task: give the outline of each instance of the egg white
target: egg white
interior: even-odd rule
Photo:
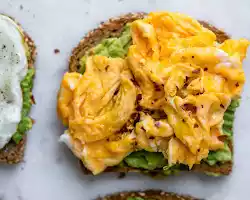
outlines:
[[[23,102],[22,91],[20,84],[23,79],[27,73],[28,69],[28,63],[26,55],[26,49],[24,43],[24,36],[21,30],[17,24],[10,18],[4,15],[0,15],[0,149],[4,147],[10,140],[17,129],[18,124],[21,120],[21,114]]]

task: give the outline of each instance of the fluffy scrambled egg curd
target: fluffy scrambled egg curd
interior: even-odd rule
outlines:
[[[132,42],[125,59],[93,55],[87,58],[85,74],[81,74],[76,72],[64,74],[58,98],[58,114],[68,129],[62,137],[75,154],[93,174],[99,174],[108,167],[117,165],[127,156],[134,151],[143,150],[154,152],[162,152],[169,165],[180,163],[188,165],[190,170],[194,164],[199,164],[202,160],[207,158],[210,150],[224,149],[222,125],[224,114],[232,99],[239,98],[245,81],[245,76],[242,66],[242,62],[245,57],[249,41],[245,39],[234,40],[230,39],[221,44],[216,41],[216,35],[211,31],[203,27],[199,22],[184,14],[165,12],[156,12],[148,15],[145,19],[137,20],[131,23]],[[154,113],[162,113],[158,115]]]

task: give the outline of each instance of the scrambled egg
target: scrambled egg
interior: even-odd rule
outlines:
[[[116,146],[120,146],[113,142],[106,144],[108,137],[118,133],[129,119],[135,107],[136,95],[136,89],[131,80],[132,76],[125,61],[119,58],[109,58],[102,56],[95,56],[87,58],[86,69],[84,75],[77,73],[66,73],[64,76],[58,98],[58,112],[64,123],[69,126],[68,133],[71,137],[75,154],[82,159],[84,163],[88,163],[87,166],[91,166],[90,162],[99,169],[93,169],[93,173],[98,173],[103,170],[110,164],[115,162],[110,160],[116,160],[117,165],[128,153],[132,151],[131,144],[133,140],[125,139],[119,140],[119,144],[128,143],[121,147],[120,153],[118,149],[112,154]],[[100,165],[97,158],[103,159]],[[108,145],[108,149],[104,147]],[[129,132],[127,136],[131,135]],[[91,169],[94,167],[88,167]]]
[[[242,62],[245,57],[249,41],[244,39],[234,40],[230,39],[221,44],[216,43],[216,35],[211,31],[205,28],[197,21],[188,16],[178,13],[158,12],[149,14],[147,18],[134,21],[131,25],[132,44],[129,48],[127,57],[124,59],[101,56],[88,56],[86,64],[86,72],[82,75],[78,73],[65,73],[58,98],[58,113],[62,120],[69,128],[66,134],[70,137],[71,150],[82,160],[86,167],[95,174],[102,172],[109,166],[117,165],[131,152],[142,149],[153,152],[162,152],[169,164],[181,163],[188,165],[190,169],[195,164],[199,164],[201,160],[207,158],[209,151],[224,148],[222,127],[224,114],[232,99],[240,96],[245,80]],[[138,106],[140,107],[140,118],[132,127],[126,128],[128,122]],[[149,114],[147,110],[165,112],[166,116],[158,120]]]

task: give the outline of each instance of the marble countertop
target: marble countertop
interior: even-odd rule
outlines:
[[[195,195],[210,200],[224,200],[246,199],[249,194],[250,162],[248,158],[250,154],[249,140],[250,142],[250,131],[250,66],[250,57],[244,61],[244,65],[247,78],[241,105],[237,112],[235,124],[235,166],[231,176],[218,178],[188,173],[178,176],[171,176],[164,180],[154,180],[141,175],[130,174],[120,181],[115,174],[102,175],[97,177],[83,175],[79,169],[77,161],[63,144],[58,143],[59,135],[63,132],[63,128],[56,115],[56,96],[62,75],[67,69],[67,61],[72,49],[86,32],[97,26],[99,22],[120,14],[129,12],[144,11],[166,10],[183,12],[199,19],[204,19],[231,34],[234,38],[245,37],[250,39],[250,0],[211,0],[207,1],[201,0],[0,0],[0,13],[5,13],[14,17],[21,23],[23,27],[32,37],[37,45],[38,55],[36,65],[37,73],[35,81],[34,94],[36,98],[36,105],[32,108],[31,116],[36,120],[36,124],[28,134],[28,142],[24,162],[15,166],[0,165],[0,200],[90,200],[99,195],[125,190],[154,188]],[[59,49],[61,53],[55,54],[53,49]]]

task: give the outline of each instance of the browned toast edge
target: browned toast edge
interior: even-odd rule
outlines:
[[[166,192],[165,192],[161,190],[148,190],[144,191],[134,191],[117,193],[103,197],[100,197],[95,200],[126,200],[130,197],[140,197],[146,200],[148,199],[161,200],[202,200],[197,198],[196,198],[186,195],[179,195],[174,193]]]

